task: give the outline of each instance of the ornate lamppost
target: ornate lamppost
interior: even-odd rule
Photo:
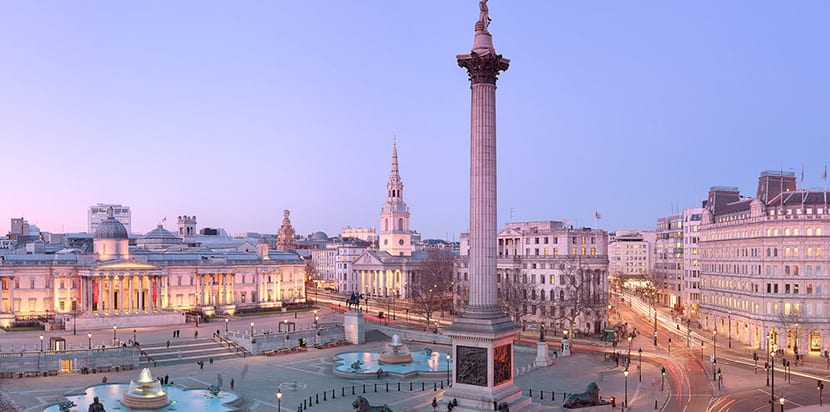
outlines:
[[[225,318],[225,331],[227,336],[228,331],[228,327],[229,319],[227,318]]]
[[[732,347],[731,342],[732,329],[731,316],[731,311],[729,311],[728,314],[729,327],[728,328],[728,347],[730,348]]]
[[[278,389],[276,393],[276,397],[278,402],[278,412],[281,411],[281,401],[283,394],[281,391],[281,389]]]
[[[452,384],[450,374],[450,368],[451,356],[448,352],[446,355],[447,367],[447,376],[448,386],[451,386]]]
[[[87,337],[88,335],[88,349],[91,349],[91,336],[92,336],[91,332],[88,332]]]
[[[627,379],[629,372],[628,368],[627,367],[624,371],[625,381],[625,395],[624,402],[623,404],[624,408],[628,408],[628,404],[627,399],[628,390]]]
[[[716,350],[716,345],[717,327],[715,327],[713,335],[713,353],[712,357],[713,369],[713,381],[716,380],[716,367],[717,363]]]
[[[76,330],[77,310],[77,298],[73,296],[71,299],[71,303],[73,312],[73,335],[76,335]]]
[[[43,352],[43,347],[44,335],[42,334],[41,333],[39,337],[40,341],[40,352]]]
[[[117,326],[115,323],[113,326],[113,339],[114,345],[117,340]]]
[[[251,337],[253,340],[254,332],[254,322],[252,321],[250,322],[251,332]]]

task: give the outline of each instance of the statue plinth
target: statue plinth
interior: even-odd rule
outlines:
[[[545,341],[538,341],[537,344],[537,355],[534,363],[536,367],[545,367],[550,366],[553,362],[548,353],[548,347]]]

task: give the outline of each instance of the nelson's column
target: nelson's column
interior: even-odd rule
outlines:
[[[469,253],[470,285],[469,305],[444,332],[451,337],[455,362],[453,370],[453,385],[444,396],[446,400],[458,399],[458,407],[453,410],[468,411],[495,410],[506,402],[513,411],[529,405],[530,400],[522,397],[521,391],[513,382],[513,352],[512,343],[519,329],[497,304],[496,254],[497,229],[496,142],[496,114],[495,110],[496,82],[499,73],[509,68],[509,60],[496,53],[488,27],[490,21],[486,0],[480,2],[480,17],[476,23],[473,48],[471,53],[457,56],[458,65],[468,71],[471,88],[470,247]]]

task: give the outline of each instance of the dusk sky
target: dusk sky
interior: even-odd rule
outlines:
[[[479,1],[439,0],[409,1],[368,0],[364,1],[82,1],[6,1],[0,10],[0,133],[3,179],[0,203],[0,233],[6,234],[10,217],[22,217],[46,231],[85,231],[87,207],[99,202],[130,205],[134,232],[148,232],[165,217],[171,230],[178,215],[197,215],[200,227],[221,227],[232,233],[247,231],[275,233],[287,208],[299,235],[321,230],[335,236],[343,226],[377,227],[389,172],[393,135],[397,135],[400,170],[413,227],[425,236],[455,239],[468,229],[470,91],[466,72],[457,66],[455,56],[470,52]],[[594,225],[594,211],[601,212],[601,229],[653,229],[657,217],[700,204],[710,185],[739,186],[745,195],[754,195],[758,174],[765,169],[805,172],[805,187],[825,188],[822,174],[830,157],[830,1],[778,1],[491,1],[489,5],[495,48],[512,63],[500,77],[497,91],[499,222],[530,220],[567,220],[576,225]]]

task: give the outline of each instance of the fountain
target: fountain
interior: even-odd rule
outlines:
[[[403,364],[412,362],[412,355],[405,344],[401,343],[398,334],[393,335],[391,343],[387,343],[384,350],[380,352],[378,359],[378,363],[383,364]]]
[[[138,380],[131,381],[128,391],[123,393],[121,401],[122,405],[130,409],[139,410],[156,410],[164,408],[170,403],[167,392],[163,390],[159,381],[153,378],[148,368],[144,368],[141,372]]]

